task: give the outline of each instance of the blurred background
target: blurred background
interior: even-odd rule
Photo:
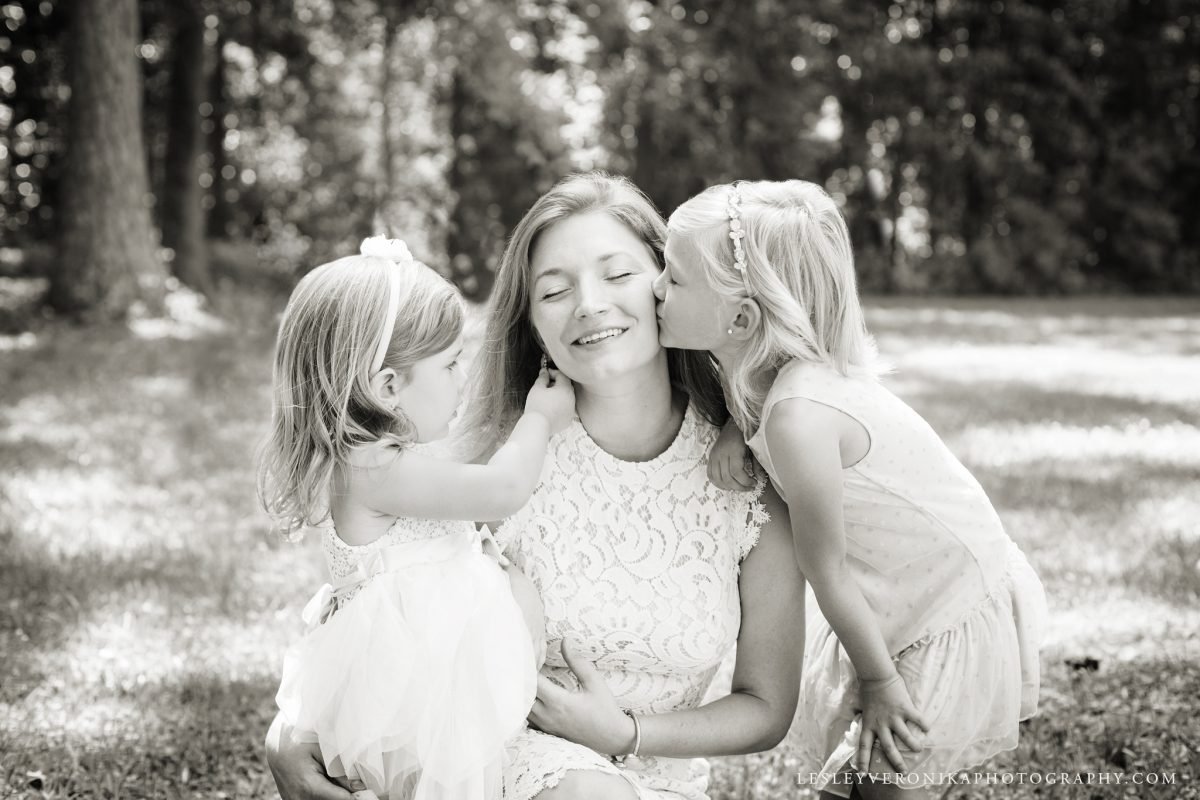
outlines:
[[[1200,0],[899,0],[874,4],[811,0],[0,0],[0,797],[274,797],[260,754],[284,647],[300,632],[299,610],[325,572],[316,543],[281,544],[253,497],[253,453],[266,428],[274,322],[298,276],[378,232],[406,239],[417,257],[449,276],[476,305],[487,298],[506,234],[539,194],[568,172],[598,168],[629,175],[666,213],[708,184],[736,179],[805,177],[827,187],[849,219],[870,325],[895,370],[889,385],[922,413],[981,481],[1048,586],[1054,617],[1044,657],[1043,713],[1027,725],[1020,748],[986,766],[991,770],[1143,774],[1141,784],[949,786],[945,797],[1200,797],[1200,152]],[[715,761],[713,798],[808,797],[787,744],[768,754]]]
[[[0,4],[0,203],[6,272],[50,278],[50,304],[65,312],[100,306],[112,316],[126,304],[110,296],[122,270],[136,273],[144,300],[154,301],[167,274],[200,291],[266,268],[286,284],[296,271],[352,250],[364,236],[385,230],[409,240],[418,256],[450,275],[470,298],[485,299],[504,236],[537,196],[565,173],[598,167],[627,174],[666,212],[712,182],[798,176],[822,183],[842,204],[855,236],[863,287],[878,293],[988,293],[1056,295],[1103,292],[1167,293],[1200,291],[1200,151],[1200,27],[1195,0],[1060,2],[924,0],[889,3],[816,1],[346,0],[40,0]],[[86,235],[99,207],[119,221],[123,234],[103,241],[122,266],[90,241],[92,266],[63,264],[54,254]]]

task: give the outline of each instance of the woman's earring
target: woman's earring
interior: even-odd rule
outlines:
[[[548,367],[548,361],[547,357],[545,353],[543,353],[540,358],[540,363],[539,370],[546,370]]]
[[[733,331],[732,332],[732,328],[728,328],[727,331],[727,335],[732,335]]]

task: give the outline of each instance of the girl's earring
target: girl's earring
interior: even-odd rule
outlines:
[[[727,331],[727,335],[732,335],[733,331],[732,332],[732,328],[728,328]]]
[[[547,357],[545,353],[543,353],[540,358],[539,370],[546,370],[548,366],[548,361]]]

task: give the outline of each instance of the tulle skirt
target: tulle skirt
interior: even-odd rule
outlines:
[[[1036,714],[1039,688],[1039,650],[1047,614],[1044,589],[1022,552],[1011,544],[1005,578],[994,592],[971,609],[955,627],[929,636],[902,651],[895,663],[913,702],[930,725],[926,747],[913,754],[901,747],[909,771],[903,786],[920,786],[928,782],[925,776],[967,769],[1017,745],[1018,722]],[[847,795],[850,786],[843,782],[829,783],[833,775],[843,772],[856,750],[862,724],[857,676],[848,656],[825,619],[816,613],[810,619],[797,721],[790,738],[801,755],[801,772],[822,775],[812,788]]]
[[[453,534],[384,548],[364,564],[365,578],[351,599],[330,614],[330,587],[324,587],[308,606],[314,627],[287,653],[277,703],[299,739],[318,743],[330,776],[359,779],[382,800],[492,800],[501,794],[504,742],[522,729],[536,692],[536,668],[530,636],[504,574],[495,561],[479,552],[478,537]]]

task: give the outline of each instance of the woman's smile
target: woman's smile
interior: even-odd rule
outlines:
[[[599,330],[592,331],[584,334],[574,340],[571,344],[576,347],[591,348],[613,340],[621,336],[628,330],[628,326],[624,327],[609,327]]]

